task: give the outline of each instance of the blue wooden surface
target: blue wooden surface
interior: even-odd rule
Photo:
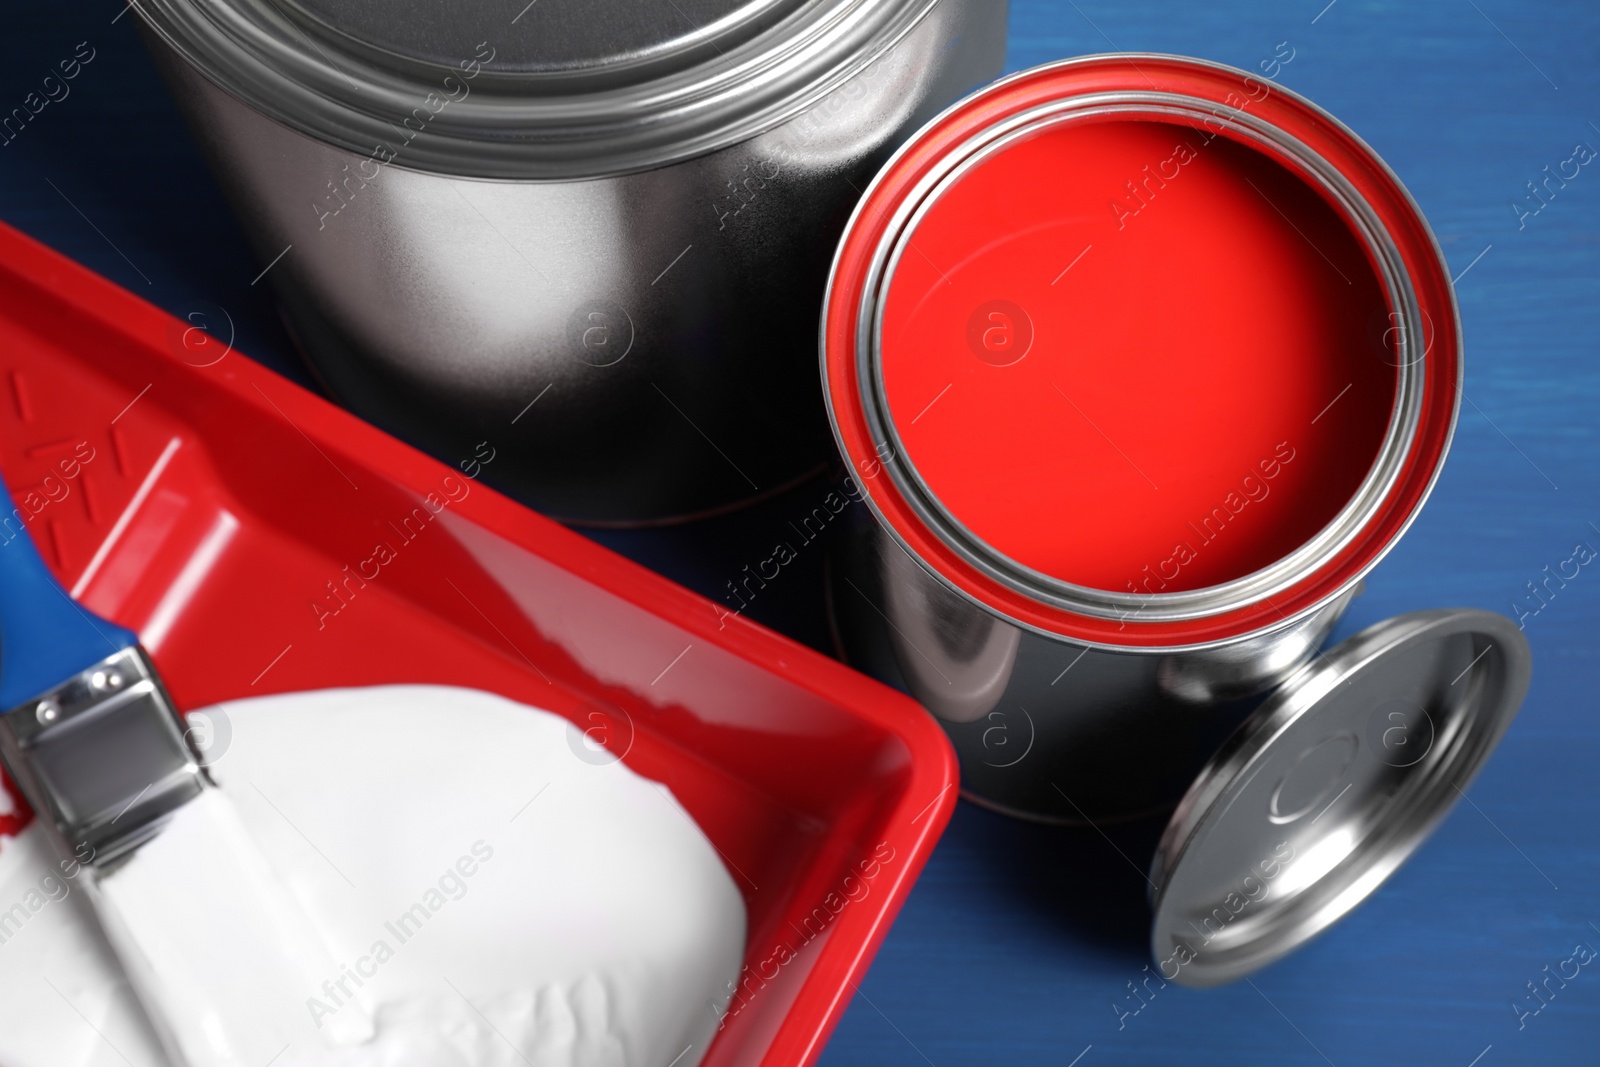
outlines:
[[[1142,977],[1146,922],[1141,878],[1097,836],[1021,825],[963,805],[823,1057],[824,1065],[1106,1064],[1600,1064],[1600,963],[1584,967],[1537,1012],[1525,983],[1542,980],[1584,942],[1600,947],[1600,681],[1595,670],[1600,568],[1589,566],[1526,621],[1537,667],[1524,712],[1469,796],[1409,865],[1334,931],[1247,983],[1201,994],[1165,987],[1134,1015],[1126,984]],[[1600,164],[1585,166],[1520,228],[1510,204],[1582,142],[1600,149],[1600,5],[1579,2],[1463,0],[1408,6],[1358,0],[1279,4],[1013,0],[1011,68],[1099,50],[1151,50],[1190,54],[1252,68],[1286,40],[1295,56],[1277,78],[1336,112],[1392,164],[1426,211],[1456,272],[1468,347],[1467,397],[1454,451],[1432,502],[1403,544],[1376,572],[1341,633],[1401,611],[1472,604],[1507,612],[1581,541],[1600,547],[1600,455],[1594,429],[1600,395]],[[0,217],[174,311],[197,298],[226,307],[239,325],[239,348],[304,382],[240,236],[141,48],[117,0],[75,5],[7,5],[0,31],[0,111],[8,111],[83,40],[96,50],[66,99],[50,105],[0,156]],[[752,512],[693,530],[604,535],[599,539],[711,595],[769,542],[768,530],[821,492],[815,484]],[[752,615],[824,648],[820,558],[801,559]]]

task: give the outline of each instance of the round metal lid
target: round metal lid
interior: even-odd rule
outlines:
[[[1153,952],[1164,979],[1195,988],[1233,981],[1277,960],[1330,925],[1377,888],[1416,849],[1461,795],[1514,717],[1529,684],[1532,654],[1520,630],[1503,615],[1451,608],[1389,619],[1357,634],[1299,672],[1240,728],[1191,786],[1166,829],[1152,864]]]
[[[509,5],[435,0],[130,0],[148,28],[207,79],[262,113],[307,135],[388,164],[434,173],[485,179],[574,180],[632,173],[707,154],[770,130],[820,101],[909,33],[939,0],[676,0],[646,4],[630,0],[513,0]]]
[[[279,9],[297,11],[322,35],[334,33],[400,58],[449,66],[474,53],[481,41],[494,43],[499,69],[516,72],[564,72],[655,62],[676,65],[746,40],[801,4],[804,0],[689,0],[644,4],[634,0],[512,0],[462,0],[447,4],[432,0],[279,0]]]

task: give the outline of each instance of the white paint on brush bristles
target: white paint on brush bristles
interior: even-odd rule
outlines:
[[[122,921],[117,943],[131,936],[151,968],[138,979],[192,1037],[188,1067],[516,1067],[693,1067],[708,1048],[742,962],[746,922],[742,898],[715,850],[668,791],[616,762],[596,763],[568,721],[488,694],[449,687],[393,686],[260,697],[207,711],[226,720],[232,737],[211,768],[222,790],[187,808],[157,839],[89,887],[90,869],[54,856],[37,822],[15,840],[0,840],[0,1063],[8,1067],[157,1067],[169,1063],[89,909],[87,888]],[[252,874],[282,886],[302,912],[310,945],[263,945],[263,930],[278,929],[237,899],[214,899],[216,840],[234,818],[268,864]],[[321,958],[328,973],[295,979],[287,994],[271,959],[289,968]],[[188,983],[180,967],[196,963],[231,976],[223,983]]]

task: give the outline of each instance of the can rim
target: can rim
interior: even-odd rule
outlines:
[[[721,47],[703,41],[656,62],[620,62],[581,72],[498,72],[484,55],[462,56],[458,66],[396,56],[331,30],[309,36],[303,19],[292,19],[270,0],[129,0],[148,31],[217,87],[285,126],[326,143],[410,169],[475,179],[554,181],[612,177],[666,166],[740,143],[798,116],[882,56],[917,26],[942,0],[816,0],[792,10],[754,35]],[[419,125],[406,122],[428,99],[447,99]]]
[[[1265,83],[1233,67],[1175,56],[1115,54],[1070,59],[1021,72],[968,97],[928,124],[886,164],[857,207],[836,255],[824,306],[820,345],[825,398],[838,445],[862,479],[869,507],[912,558],[967,599],[1027,629],[1100,647],[1204,648],[1293,624],[1343,593],[1370,571],[1408,527],[1435,484],[1458,418],[1461,377],[1459,316],[1440,250],[1420,211],[1399,180],[1366,144],[1316,105],[1275,85],[1244,124],[1239,110],[1217,115],[1230,93]],[[1255,574],[1205,589],[1142,596],[1077,587],[1004,558],[967,532],[919,485],[884,409],[876,356],[886,282],[920,211],[983,154],[1050,121],[1067,121],[1108,105],[1146,114],[1177,103],[1186,114],[1252,137],[1245,146],[1265,151],[1307,181],[1310,162],[1345,203],[1329,201],[1372,257],[1393,311],[1403,316],[1402,347],[1433,334],[1421,357],[1400,360],[1394,412],[1384,444],[1360,490],[1313,541]]]
[[[1371,517],[1398,476],[1400,462],[1416,434],[1421,400],[1415,359],[1399,361],[1400,380],[1386,437],[1361,486],[1335,517],[1309,541],[1267,567],[1224,583],[1185,591],[1141,596],[1071,583],[1010,559],[963,524],[927,485],[904,444],[886,394],[881,358],[886,293],[917,226],[939,199],[969,171],[1020,140],[1057,125],[1107,115],[1192,117],[1185,99],[1162,93],[1090,94],[1026,112],[967,141],[951,157],[959,157],[945,174],[937,170],[917,184],[926,194],[909,196],[891,223],[899,232],[885,234],[873,257],[874,282],[861,296],[859,345],[871,355],[859,365],[860,387],[872,402],[865,410],[875,434],[887,439],[895,455],[884,467],[923,522],[939,530],[969,562],[1021,591],[1085,614],[1116,619],[1133,612],[1152,620],[1196,618],[1282,591],[1291,585],[1307,563],[1346,546],[1359,534],[1363,520]],[[1325,191],[1349,207],[1348,222],[1354,222],[1377,265],[1390,306],[1405,306],[1407,323],[1420,320],[1396,250],[1375,227],[1372,212],[1335,173],[1318,174],[1320,161],[1299,141],[1271,142],[1267,133],[1235,119],[1226,126],[1266,148],[1287,148],[1307,172],[1296,176],[1321,181]],[[1401,330],[1402,347],[1409,347],[1410,328]]]

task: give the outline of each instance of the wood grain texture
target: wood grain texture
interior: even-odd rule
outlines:
[[[1600,966],[1587,966],[1520,1028],[1512,1004],[1584,942],[1600,944],[1600,568],[1591,564],[1526,621],[1537,666],[1523,714],[1464,803],[1409,865],[1336,929],[1248,983],[1198,994],[1167,985],[1134,1015],[1126,984],[1144,978],[1147,919],[1142,875],[1100,836],[1030,827],[963,805],[822,1059],[826,1067],[1111,1064],[1349,1065],[1600,1064]],[[1600,149],[1600,9],[1590,0],[1465,0],[1407,5],[1357,0],[1279,4],[1013,0],[1010,67],[1112,49],[1175,52],[1253,68],[1287,40],[1295,55],[1277,79],[1335,112],[1393,166],[1427,213],[1456,274],[1468,352],[1467,395],[1453,454],[1431,502],[1405,541],[1371,578],[1340,634],[1404,610],[1464,604],[1507,612],[1581,541],[1600,545],[1600,164],[1586,167],[1520,228],[1511,203],[1583,141]],[[12,7],[0,19],[0,113],[20,103],[83,40],[97,51],[64,100],[48,105],[0,154],[0,216],[173,311],[198,298],[229,309],[242,351],[305,382],[263,287],[248,284],[259,271],[143,51],[117,0]],[[713,597],[825,491],[815,482],[749,513],[688,529],[595,536]],[[821,552],[808,550],[749,614],[824,647]],[[1130,856],[1149,846],[1155,827],[1132,827],[1113,836]]]

